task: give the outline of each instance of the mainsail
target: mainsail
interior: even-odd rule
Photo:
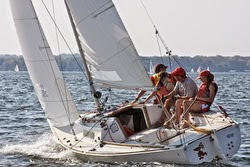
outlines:
[[[117,12],[114,5],[111,0],[99,0],[95,1],[91,0],[66,0],[73,17],[76,25],[81,35],[82,46],[86,56],[89,65],[89,69],[95,82],[96,82],[109,87],[131,89],[148,89],[152,88],[152,84],[147,73],[133,44]]]
[[[52,126],[60,127],[72,124],[75,120],[79,118],[75,105],[70,94],[65,86],[65,82],[50,48],[46,39],[35,12],[32,2],[29,0],[10,0],[10,4],[19,41],[23,54],[24,59],[39,100],[46,114],[48,120]]]

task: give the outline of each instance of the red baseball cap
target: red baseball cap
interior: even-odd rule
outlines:
[[[159,73],[161,68],[165,68],[165,70],[168,66],[163,65],[165,64],[158,64],[156,65],[155,65],[154,69],[155,73]]]
[[[206,70],[202,70],[204,71],[201,71],[198,77],[196,78],[197,80],[201,78],[201,76],[206,76],[207,77],[211,74],[210,71]]]
[[[183,76],[187,75],[186,74],[185,70],[183,68],[179,67],[175,69],[171,74],[174,76],[178,75]]]

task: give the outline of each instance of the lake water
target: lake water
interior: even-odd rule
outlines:
[[[55,142],[43,112],[34,92],[33,87],[29,79],[28,73],[24,72],[0,72],[0,159],[0,166],[87,166],[158,166],[179,167],[188,165],[164,164],[156,162],[146,163],[135,163],[131,162],[117,163],[99,163],[85,162],[79,159],[70,151],[65,149]],[[219,91],[215,103],[223,106],[231,117],[241,124],[242,142],[241,147],[237,154],[231,159],[228,165],[216,164],[210,164],[210,163],[199,165],[200,166],[250,166],[250,80],[250,73],[215,73],[215,77],[219,87]],[[67,83],[77,105],[78,110],[83,112],[92,108],[94,105],[91,99],[88,88],[82,73],[64,73]],[[120,90],[114,90],[110,92],[102,89],[103,97],[110,96],[108,101],[114,101],[118,103],[122,100],[132,100],[137,92]]]

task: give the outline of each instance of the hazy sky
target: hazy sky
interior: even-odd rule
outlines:
[[[245,56],[250,56],[250,0],[113,0],[117,5],[120,14],[128,31],[138,50],[140,55],[159,55],[159,49],[153,26],[143,7],[142,2],[146,7],[149,14],[154,24],[158,29],[161,35],[169,48],[176,54],[193,56],[197,55],[214,56],[218,54],[228,56],[240,55]],[[0,0],[0,54],[21,54],[11,14],[8,0]],[[70,27],[67,23],[67,17],[62,5],[57,3],[63,0],[54,0],[56,8],[55,11],[58,23],[60,26],[73,51],[77,53],[77,50]],[[48,26],[50,21],[46,12],[43,11],[43,7],[40,0],[33,0],[34,4],[38,11],[42,24],[48,25],[44,29],[50,44],[55,54],[59,52],[56,44],[54,26]],[[60,53],[65,52],[69,52],[61,41],[60,44]],[[52,0],[44,0],[51,10]],[[164,51],[163,46],[160,51]]]

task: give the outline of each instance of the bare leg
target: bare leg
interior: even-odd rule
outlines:
[[[185,113],[188,108],[191,104],[193,102],[189,100],[185,100],[184,102],[183,100],[183,108],[184,114],[185,114],[184,119],[188,121],[189,119],[189,111],[186,113]],[[193,109],[193,105],[190,109],[191,111]]]
[[[189,121],[189,111],[200,111],[201,109],[201,103],[197,102],[194,103],[191,107],[187,113],[185,113],[192,103],[194,101],[190,100],[186,100],[184,101],[183,102],[183,111],[185,115],[184,118],[185,120]],[[186,123],[183,125],[184,128],[188,126]]]
[[[179,99],[175,102],[176,110],[176,124],[179,124],[180,120],[180,116],[182,113],[182,107],[183,99]]]
[[[168,113],[170,110],[171,106],[175,105],[174,104],[173,100],[171,99],[167,99],[164,104],[164,106]],[[159,121],[162,123],[165,122],[166,115],[163,111],[161,117]]]

